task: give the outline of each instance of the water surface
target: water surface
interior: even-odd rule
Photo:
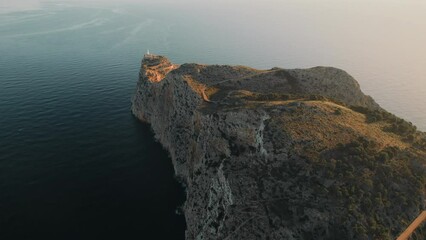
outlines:
[[[373,96],[384,108],[414,123],[422,130],[426,130],[426,82],[423,72],[426,65],[426,2],[413,0],[365,1],[280,1],[276,0],[256,1],[160,1],[124,2],[43,1],[27,0],[0,7],[0,118],[0,237],[7,239],[182,239],[185,227],[183,217],[175,214],[175,209],[182,201],[183,191],[174,179],[171,161],[159,144],[154,142],[149,127],[138,122],[130,113],[130,98],[135,88],[141,56],[148,49],[157,54],[167,55],[174,63],[195,62],[214,64],[241,64],[264,69],[276,66],[287,68],[308,67],[321,65],[338,67],[347,71],[357,79],[366,93]]]

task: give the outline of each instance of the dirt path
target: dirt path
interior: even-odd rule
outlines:
[[[423,211],[411,224],[397,239],[398,240],[405,240],[409,239],[410,236],[416,229],[418,227],[425,221],[426,221],[426,211]]]

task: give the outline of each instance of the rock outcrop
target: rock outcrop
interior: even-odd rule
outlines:
[[[175,65],[163,56],[146,55],[143,60],[136,92],[132,101],[132,113],[141,120],[150,123],[157,139],[169,152],[174,165],[176,176],[186,185],[187,199],[183,207],[187,224],[186,239],[391,239],[404,230],[407,225],[425,206],[425,172],[426,141],[423,133],[418,132],[414,126],[386,112],[370,97],[363,94],[357,82],[345,72],[336,68],[322,67],[289,70],[280,68],[259,70],[241,66],[226,66],[191,64]]]

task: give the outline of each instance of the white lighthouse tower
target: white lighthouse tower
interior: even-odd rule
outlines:
[[[144,58],[149,59],[153,58],[155,56],[149,52],[149,48],[145,54],[144,53]]]

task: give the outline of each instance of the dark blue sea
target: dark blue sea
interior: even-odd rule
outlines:
[[[184,200],[184,190],[174,177],[172,162],[160,144],[155,142],[149,126],[136,120],[130,112],[131,100],[137,82],[141,58],[148,49],[153,53],[168,56],[174,63],[197,62],[212,64],[241,64],[264,69],[276,66],[286,68],[309,67],[321,65],[343,68],[359,81],[364,92],[376,99],[384,108],[414,123],[422,130],[426,130],[426,82],[424,76],[426,61],[426,21],[425,17],[426,5],[425,1],[365,1],[351,2],[335,0],[320,3],[316,1],[267,0],[263,1],[230,0],[204,1],[193,0],[171,1],[101,0],[91,1],[5,0],[0,3],[0,239],[184,239],[185,218],[175,212]]]
[[[27,239],[184,239],[185,224],[184,217],[175,213],[177,208],[184,201],[184,190],[174,178],[172,162],[160,144],[154,141],[150,127],[134,118],[130,111],[131,97],[134,92],[138,75],[141,55],[145,46],[132,44],[112,51],[110,41],[125,38],[119,31],[116,35],[102,35],[101,31],[107,31],[112,27],[95,25],[106,21],[109,11],[79,8],[75,9],[50,7],[52,13],[47,10],[3,15],[0,24],[0,223],[0,240]],[[25,35],[11,38],[9,32]]]

